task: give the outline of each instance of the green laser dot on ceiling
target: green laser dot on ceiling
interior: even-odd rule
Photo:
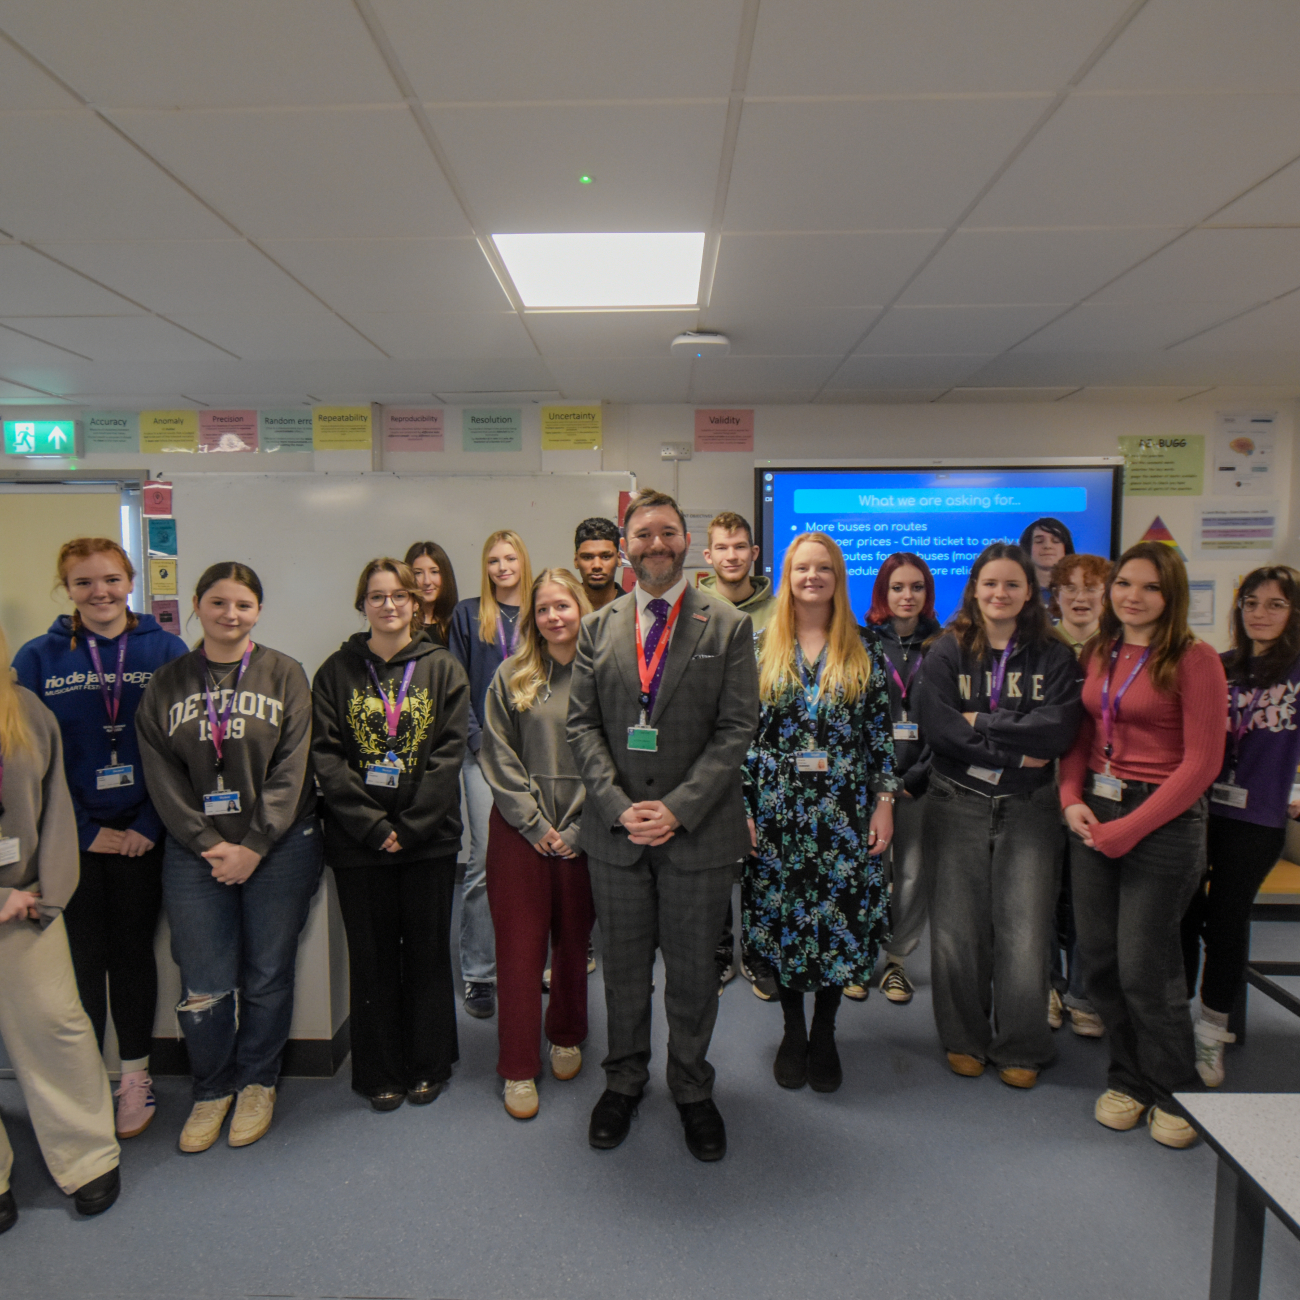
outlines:
[[[593,177],[585,174],[579,177],[580,184],[588,185],[593,183]]]

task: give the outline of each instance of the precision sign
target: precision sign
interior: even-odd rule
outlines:
[[[4,421],[4,449],[7,454],[29,456],[69,456],[75,454],[75,421]]]

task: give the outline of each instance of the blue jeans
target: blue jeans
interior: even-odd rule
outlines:
[[[460,967],[465,982],[494,982],[496,977],[494,932],[487,891],[486,865],[490,815],[493,807],[492,793],[475,754],[467,753],[462,769],[466,817],[470,833],[470,856],[465,864],[459,937]]]
[[[1063,831],[1055,783],[1050,783],[1031,793],[992,797],[969,790],[932,771],[926,800],[924,854],[931,866],[931,967],[935,1021],[944,1048],[1004,1068],[1042,1069],[1056,1058],[1046,1015],[1049,991],[1049,947],[1059,880],[1059,849]]]
[[[298,939],[323,872],[323,847],[318,822],[313,815],[298,822],[272,848],[243,885],[225,885],[214,880],[208,862],[167,837],[163,865],[164,903],[171,931],[171,954],[180,968],[184,998],[177,1010],[189,1053],[195,1102],[223,1098],[251,1084],[275,1086],[291,1024]]]

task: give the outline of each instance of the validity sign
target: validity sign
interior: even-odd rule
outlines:
[[[4,449],[7,454],[29,456],[69,456],[75,454],[75,421],[4,421]]]

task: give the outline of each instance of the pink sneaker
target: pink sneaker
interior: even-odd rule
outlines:
[[[150,1125],[155,1113],[155,1098],[151,1088],[152,1081],[146,1071],[134,1071],[122,1075],[119,1086],[114,1095],[119,1099],[116,1114],[116,1132],[118,1137],[124,1139],[138,1136]]]

